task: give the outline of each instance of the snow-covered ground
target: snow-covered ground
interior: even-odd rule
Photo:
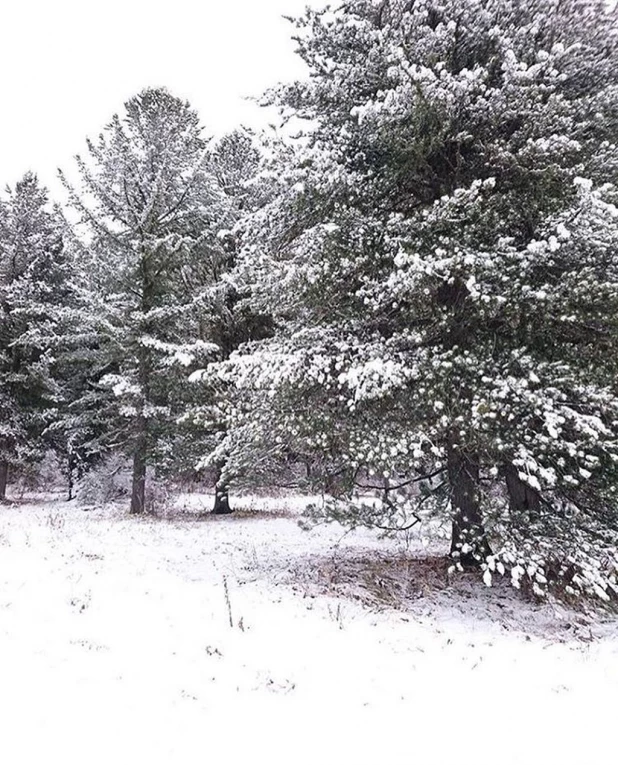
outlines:
[[[212,499],[195,496],[179,498],[176,515],[165,519],[129,519],[119,507],[87,512],[54,498],[0,507],[0,763],[133,763],[369,763],[579,765],[616,762],[618,751],[614,733],[618,702],[618,627],[615,622],[529,604],[504,587],[487,589],[465,575],[447,587],[443,565],[430,559],[415,561],[416,540],[382,540],[367,531],[347,534],[335,525],[304,532],[297,524],[298,501],[252,502],[238,517],[199,517]]]

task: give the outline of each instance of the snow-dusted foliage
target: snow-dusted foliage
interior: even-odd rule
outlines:
[[[241,344],[269,335],[271,323],[269,317],[253,307],[244,287],[233,278],[233,272],[249,215],[264,206],[274,192],[274,183],[265,168],[264,147],[253,134],[246,130],[236,130],[220,139],[209,154],[209,165],[225,197],[228,208],[228,228],[220,231],[218,236],[227,258],[210,277],[211,285],[209,310],[202,318],[207,336],[217,345],[216,362],[225,361]],[[228,465],[229,442],[236,436],[228,430],[235,404],[234,387],[211,369],[194,370],[190,378],[193,389],[193,404],[189,404],[179,422],[179,437],[183,442],[185,454],[190,455],[199,472],[211,471],[215,477],[216,489],[215,512],[230,512],[228,491],[231,475]]]
[[[228,257],[221,232],[229,228],[230,205],[210,167],[209,145],[202,135],[198,117],[188,104],[160,89],[146,90],[126,103],[124,116],[115,116],[96,141],[88,141],[88,159],[77,158],[82,187],[78,190],[65,180],[71,205],[80,215],[81,244],[78,259],[86,277],[88,324],[94,330],[90,350],[93,376],[85,396],[97,395],[97,406],[89,409],[96,418],[105,410],[105,440],[108,448],[122,448],[134,458],[133,512],[143,512],[147,464],[164,468],[176,463],[176,420],[186,410],[189,374],[219,351],[208,330],[209,315],[217,299],[216,274],[224,269]]]
[[[0,498],[4,498],[8,471],[12,468],[21,468],[40,459],[45,451],[45,431],[56,419],[62,395],[54,371],[66,317],[69,271],[63,247],[63,224],[61,216],[50,207],[46,190],[41,187],[35,175],[28,172],[0,202]]]
[[[285,190],[254,217],[251,235],[246,238],[241,272],[254,291],[255,306],[274,315],[278,334],[237,356],[224,372],[240,388],[231,448],[239,465],[289,456],[303,457],[328,477],[337,502],[330,508],[357,523],[378,523],[376,503],[360,501],[370,488],[381,491],[383,525],[405,525],[416,517],[453,521],[453,554],[460,564],[480,562],[487,573],[509,571],[515,584],[525,581],[539,593],[553,585],[608,598],[617,593],[618,398],[616,389],[618,293],[618,194],[614,185],[618,160],[618,25],[604,3],[591,0],[351,0],[336,10],[310,11],[297,23],[299,52],[311,70],[311,79],[280,88],[272,97],[285,114],[309,126],[279,170]]]

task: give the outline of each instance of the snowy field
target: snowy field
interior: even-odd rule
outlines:
[[[0,761],[4,763],[325,763],[518,763],[552,765],[614,763],[618,757],[614,732],[618,703],[618,625],[614,622],[526,602],[502,586],[489,590],[465,575],[448,587],[441,562],[413,559],[422,554],[415,540],[388,541],[368,532],[349,533],[334,525],[304,532],[298,525],[299,501],[252,502],[237,517],[199,517],[212,498],[181,497],[176,515],[163,519],[129,520],[120,507],[87,512],[57,499],[23,500],[0,510]]]

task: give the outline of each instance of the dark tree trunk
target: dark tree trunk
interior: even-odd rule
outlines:
[[[222,480],[223,468],[219,467],[217,471],[217,480],[215,486],[215,500],[212,513],[221,515],[230,514],[234,512],[229,503],[229,488],[226,482]]]
[[[8,480],[8,473],[9,467],[7,461],[0,461],[0,502],[6,501],[6,491]]]
[[[138,432],[135,444],[133,459],[132,488],[132,492],[130,510],[130,514],[142,514],[145,509],[145,496],[146,480],[147,458],[147,428],[145,416],[141,415],[138,417],[137,428]]]
[[[330,473],[326,473],[324,480],[324,489],[326,493],[332,497],[337,497],[339,493],[337,483],[337,479],[334,475]]]
[[[215,500],[213,510],[213,514],[230,514],[234,512],[229,503],[229,489],[226,487],[216,487],[215,494]]]
[[[74,481],[75,461],[73,454],[69,454],[67,461],[67,501],[71,501],[73,498]]]
[[[513,513],[531,515],[537,515],[540,509],[541,502],[539,493],[520,478],[516,467],[509,463],[504,467],[503,471],[506,482],[510,508]]]
[[[144,410],[150,398],[150,378],[151,362],[148,348],[141,345],[138,351],[138,378],[141,391],[141,398],[135,425],[135,438],[133,459],[132,492],[130,510],[130,514],[142,514],[145,510],[146,479],[149,443],[149,424]],[[151,284],[146,267],[146,259],[142,257],[142,276],[143,282],[142,310],[145,316],[151,308]]]
[[[482,520],[479,493],[479,463],[477,455],[464,453],[456,447],[451,446],[448,450],[448,475],[451,491],[451,501],[454,514],[452,529],[451,555],[459,560],[464,568],[477,568],[491,552]]]

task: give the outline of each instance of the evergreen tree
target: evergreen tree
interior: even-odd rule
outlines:
[[[246,443],[259,444],[263,453],[304,453],[340,487],[329,513],[354,523],[407,524],[419,518],[448,518],[452,525],[452,554],[459,565],[482,565],[488,582],[493,571],[508,568],[516,585],[524,578],[537,593],[553,583],[608,598],[617,588],[618,398],[616,388],[618,293],[618,196],[614,185],[618,163],[618,28],[605,3],[593,0],[351,0],[337,10],[309,11],[298,23],[298,50],[311,71],[311,79],[280,88],[273,96],[287,116],[307,121],[308,128],[281,170],[286,190],[255,218],[253,234],[247,240],[245,274],[254,287],[256,304],[276,317],[278,335],[236,359],[232,370],[246,402],[237,415]],[[381,491],[382,505],[360,501],[370,486]],[[238,450],[237,461],[247,460],[248,451]]]
[[[65,257],[63,243],[63,223],[59,214],[50,208],[47,193],[32,173],[27,173],[0,203],[0,499],[4,499],[9,470],[22,468],[39,460],[48,444],[43,436],[57,416],[61,393],[54,376],[54,367],[64,320],[64,306],[70,287],[70,269]]]
[[[224,257],[204,264],[206,272],[201,274],[201,282],[207,286],[208,307],[202,314],[201,326],[203,337],[217,346],[214,365],[205,370],[196,370],[190,377],[193,386],[185,415],[181,420],[180,436],[190,447],[191,462],[199,471],[210,469],[215,472],[215,500],[213,511],[217,515],[232,512],[229,500],[229,486],[234,474],[230,469],[228,444],[232,435],[229,431],[230,413],[234,407],[234,387],[215,373],[214,369],[244,343],[266,336],[270,330],[270,317],[253,310],[250,297],[232,276],[242,242],[246,223],[250,215],[265,205],[272,194],[272,183],[264,169],[264,158],[254,136],[248,130],[240,129],[226,135],[215,144],[209,156],[209,165],[223,192],[228,206],[228,228],[218,232]]]
[[[105,360],[100,353],[101,343],[96,324],[90,312],[92,304],[87,275],[74,269],[75,242],[71,231],[68,227],[65,234],[65,245],[69,258],[68,264],[71,269],[70,291],[65,297],[63,308],[63,318],[58,327],[58,350],[53,368],[53,375],[60,392],[59,406],[56,418],[46,430],[45,435],[58,460],[66,482],[68,500],[73,499],[76,482],[102,459],[113,446],[110,440],[110,422],[115,414],[108,387],[101,382],[109,370],[105,365]]]
[[[196,114],[189,105],[161,89],[147,89],[126,103],[124,116],[115,116],[96,142],[88,141],[88,159],[77,158],[82,188],[76,189],[63,177],[73,208],[78,211],[83,229],[80,263],[88,278],[88,321],[95,337],[89,349],[92,366],[90,397],[98,404],[87,409],[92,416],[105,417],[104,447],[124,450],[133,457],[131,513],[141,513],[145,510],[147,468],[151,466],[163,471],[174,463],[175,424],[182,411],[186,378],[192,369],[203,364],[217,348],[213,343],[202,339],[203,313],[208,310],[208,294],[201,275],[208,265],[225,257],[219,231],[225,228],[228,215],[226,201],[208,165],[208,147]]]

